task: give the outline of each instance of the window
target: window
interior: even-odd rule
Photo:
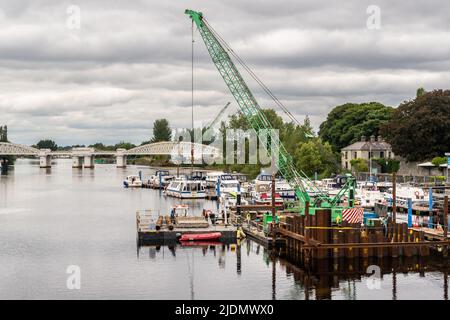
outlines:
[[[385,156],[383,151],[380,151],[380,158],[384,158],[384,156]]]
[[[348,153],[346,150],[344,154],[345,155],[345,159],[348,159]]]
[[[354,159],[358,158],[357,157],[357,152],[354,152]]]
[[[345,168],[348,169],[348,162],[346,160],[345,164]]]
[[[389,150],[388,154],[388,158],[391,158],[391,152]]]

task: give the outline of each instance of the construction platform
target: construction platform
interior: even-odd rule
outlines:
[[[138,211],[136,214],[137,239],[140,244],[158,244],[173,243],[177,241],[179,236],[186,234],[200,234],[218,232],[222,233],[219,241],[229,243],[237,240],[237,227],[230,225],[226,225],[222,223],[218,224],[213,224],[209,222],[201,217],[181,217],[176,219],[177,223],[171,224],[166,217],[156,216],[150,211]]]

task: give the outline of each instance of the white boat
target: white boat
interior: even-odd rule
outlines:
[[[422,204],[423,205],[428,206],[429,198],[429,194],[421,188],[409,186],[401,185],[397,184],[396,189],[396,199],[397,205],[405,207],[409,206],[408,205],[408,199],[411,199],[413,205],[418,205]],[[393,195],[393,190],[394,189],[390,188],[383,194],[387,202],[392,203]]]
[[[237,192],[229,192],[231,193],[227,193],[221,194],[220,200],[223,204],[226,210],[228,210],[231,208],[236,206],[237,204]],[[241,205],[247,205],[250,203],[242,197],[241,198]]]
[[[142,187],[142,182],[139,176],[137,175],[128,175],[123,182],[123,184],[125,188],[134,187]]]
[[[386,201],[383,194],[378,190],[371,190],[363,188],[357,188],[355,191],[355,199],[358,205],[359,204],[362,208],[372,209],[374,208],[376,203],[384,204],[387,202]]]
[[[236,193],[240,190],[240,185],[239,181],[235,179],[232,175],[221,172],[211,172],[206,175],[205,184],[205,190],[208,198],[218,198],[218,193],[223,194],[228,194],[232,192]]]
[[[321,189],[326,192],[327,192],[329,196],[335,196],[340,192],[341,188],[341,186],[337,183],[335,179],[331,178],[326,178],[328,179],[322,179],[321,184],[322,188]]]
[[[198,180],[178,179],[173,179],[169,184],[165,190],[165,195],[183,199],[202,199],[206,198],[206,193],[202,181]]]
[[[240,173],[232,173],[231,175],[234,179],[238,181],[240,185],[240,190],[242,195],[248,195],[250,184],[250,183],[248,180],[248,179],[247,175]]]
[[[224,174],[225,173],[221,172],[217,171],[218,172],[209,172],[206,174],[205,183],[205,190],[206,194],[209,199],[216,199],[217,197],[217,183],[220,176]]]
[[[253,185],[252,185],[250,194],[253,199],[255,203],[266,203],[270,200],[271,196],[272,184],[272,175],[268,174],[260,174],[254,181]],[[284,180],[276,177],[275,182],[275,193],[277,194],[277,198],[275,201],[278,203],[281,198],[281,202],[287,201],[291,201],[295,199],[295,190]]]
[[[174,175],[170,175],[169,171],[167,170],[157,170],[154,175],[150,177],[148,182],[150,187],[153,188],[163,188],[169,184],[175,177]]]

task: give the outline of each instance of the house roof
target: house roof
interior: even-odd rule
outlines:
[[[422,167],[434,167],[434,164],[430,162],[425,162],[423,163],[417,164],[417,166]]]
[[[343,148],[342,150],[345,151],[382,151],[387,150],[391,151],[391,145],[388,143],[384,141],[372,141],[368,140],[370,141],[358,141],[350,145]]]

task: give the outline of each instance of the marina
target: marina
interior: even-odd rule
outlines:
[[[16,36],[7,37],[3,61],[5,84],[0,105],[4,116],[0,128],[0,299],[177,300],[168,308],[156,301],[156,308],[144,308],[152,315],[161,311],[174,317],[224,315],[217,307],[226,310],[226,316],[266,315],[278,319],[292,311],[281,307],[274,300],[449,300],[450,194],[450,94],[445,73],[434,65],[446,65],[441,51],[424,53],[423,48],[437,49],[447,35],[435,13],[417,3],[407,8],[384,4],[324,6],[307,3],[275,7],[208,3],[202,10],[180,8],[178,3],[160,7],[157,3],[119,4],[111,9],[94,3],[83,4],[83,20],[78,4],[42,5],[37,16],[29,3],[3,8],[5,26],[14,21],[21,43],[15,46]],[[192,302],[196,300],[273,300],[258,304],[241,301],[212,305],[207,301]],[[63,19],[51,16],[66,9],[66,24],[55,28]],[[425,45],[411,47],[412,39],[420,39]],[[417,23],[416,10],[426,19]],[[33,50],[41,42],[46,50]],[[119,16],[123,23],[110,23]]]

